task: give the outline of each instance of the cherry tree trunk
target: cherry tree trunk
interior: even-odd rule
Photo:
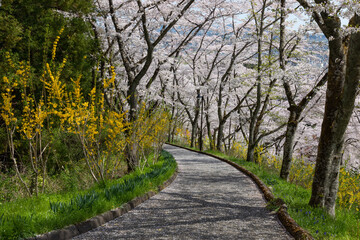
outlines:
[[[195,145],[195,141],[197,133],[197,117],[196,119],[193,123],[192,121],[191,127],[192,126],[190,143],[190,147],[194,147]]]
[[[205,114],[206,123],[207,129],[207,133],[209,141],[209,146],[210,150],[213,150],[214,148],[214,141],[211,131],[211,124],[209,119],[209,115],[207,114]]]
[[[340,138],[335,146],[334,155],[331,167],[331,173],[329,176],[329,191],[328,196],[326,200],[325,205],[327,209],[330,214],[335,215],[335,206],[336,200],[339,184],[339,174],[342,157],[344,139],[344,135],[354,108],[355,103],[355,99],[357,95],[360,77],[360,33],[358,32],[352,35],[350,39],[349,46],[347,54],[347,59],[345,81],[342,96],[342,106],[341,113],[338,120],[339,124],[338,129],[338,133]],[[360,22],[360,18],[357,14],[352,20],[356,23],[353,25],[359,26]]]
[[[325,111],[319,143],[311,199],[309,204],[313,206],[318,206],[325,207],[328,213],[335,216],[335,205],[339,182],[339,173],[345,133],[348,124],[353,111],[359,83],[360,75],[360,33],[357,32],[350,35],[348,43],[340,39],[329,41],[330,56],[329,61],[328,82],[325,107]],[[354,26],[360,24],[360,17],[355,15],[352,20]]]
[[[328,196],[329,176],[330,175],[332,162],[334,157],[336,146],[342,142],[343,134],[338,133],[339,119],[342,109],[340,102],[341,101],[342,89],[345,78],[345,65],[339,65],[335,64],[335,59],[340,59],[344,62],[344,57],[341,50],[339,54],[334,54],[331,50],[334,46],[330,46],[330,61],[328,73],[328,82],[325,107],[325,111],[322,126],[317,155],[314,179],[313,178],[312,194],[311,199],[309,204],[312,206],[318,206],[325,207],[325,200]],[[342,44],[339,48],[343,49]]]
[[[255,161],[254,157],[255,153],[254,155],[256,145],[252,144],[249,143],[251,142],[249,142],[247,150],[247,157],[246,161],[253,162]]]
[[[254,162],[255,161],[254,156],[254,152],[257,145],[256,138],[257,140],[259,122],[257,121],[261,103],[261,79],[262,78],[258,77],[257,90],[257,99],[256,106],[254,111],[251,115],[249,130],[248,146],[247,151],[247,158],[246,160],[250,162]]]
[[[125,155],[128,171],[129,173],[135,170],[139,165],[138,147],[138,144],[136,143],[129,143],[131,144],[127,144],[125,148]]]
[[[247,157],[247,161],[254,162],[254,154],[255,148],[257,144],[256,140],[260,122],[258,120],[257,122],[262,102],[261,100],[262,94],[262,75],[261,77],[262,69],[262,63],[263,65],[262,56],[262,40],[264,29],[264,23],[266,4],[267,0],[263,1],[263,5],[261,10],[261,14],[259,23],[257,23],[256,16],[254,15],[255,22],[257,26],[256,30],[257,38],[257,73],[258,75],[256,81],[256,100],[255,109],[250,111],[250,116],[249,135],[248,140]]]
[[[170,121],[169,125],[168,136],[168,140],[166,141],[170,142],[173,142],[175,131],[176,126],[175,128],[176,123],[175,118],[175,106],[172,106],[171,113]]]
[[[224,135],[224,124],[221,122],[220,121],[218,128],[217,142],[216,149],[219,151],[221,151],[221,146]]]
[[[137,137],[134,131],[126,131],[125,133],[128,139],[130,140],[128,144],[126,144],[125,151],[125,159],[127,164],[128,172],[131,172],[135,170],[139,165],[139,159]],[[129,122],[133,124],[136,120],[137,114],[136,108],[137,110],[137,103],[136,90],[133,90],[131,93],[129,89],[128,96],[129,94],[128,102],[130,110],[129,111]]]
[[[280,176],[283,179],[288,180],[289,175],[291,167],[291,164],[293,152],[294,140],[298,125],[297,116],[297,114],[293,111],[291,111],[289,116],[285,137],[285,141],[283,151],[283,158]]]

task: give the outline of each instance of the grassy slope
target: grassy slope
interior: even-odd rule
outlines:
[[[216,155],[234,162],[244,167],[259,177],[266,185],[272,189],[275,196],[283,199],[288,206],[288,211],[291,217],[302,227],[307,230],[317,239],[360,239],[360,215],[354,211],[350,211],[346,209],[337,209],[335,220],[329,216],[321,209],[316,209],[309,206],[308,204],[311,195],[311,191],[285,181],[279,178],[279,174],[268,169],[265,169],[254,163],[228,156],[220,152],[214,151],[206,151],[209,153]]]
[[[0,205],[0,239],[15,239],[32,236],[36,234],[47,232],[56,229],[75,223],[83,221],[96,215],[120,206],[134,198],[143,194],[151,190],[155,190],[160,185],[172,176],[176,169],[176,163],[173,157],[168,153],[163,151],[159,161],[152,165],[146,168],[142,171],[138,170],[122,178],[93,186],[92,188],[82,191],[67,192],[66,194],[60,194],[42,195],[38,197],[28,198],[6,203]]]

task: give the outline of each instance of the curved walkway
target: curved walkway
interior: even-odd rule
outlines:
[[[109,222],[102,226],[72,239],[97,239],[200,239],[292,239],[273,214],[265,209],[265,201],[255,184],[246,176],[231,166],[208,156],[171,146],[165,145],[164,149],[172,154],[178,163],[179,173],[174,182],[168,187],[133,210]]]

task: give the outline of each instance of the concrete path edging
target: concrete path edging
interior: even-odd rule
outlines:
[[[84,221],[76,224],[70,225],[61,229],[56,230],[27,239],[28,240],[67,240],[84,233],[96,228],[124,214],[128,212],[158,193],[152,192],[154,191],[150,191],[140,196],[139,196],[124,204],[120,207],[109,211]],[[178,169],[177,167],[173,175],[161,185],[157,187],[158,192],[162,191],[164,189],[172,183],[176,178],[178,173]]]
[[[291,218],[287,211],[287,206],[283,200],[279,198],[275,198],[270,189],[254,174],[248,170],[241,166],[233,162],[215,155],[208,153],[203,152],[185,147],[170,143],[167,144],[185,149],[194,152],[203,154],[212,157],[229,164],[245,174],[253,180],[259,188],[263,194],[265,199],[269,202],[273,202],[279,208],[276,214],[278,218],[288,232],[297,240],[312,240],[314,239],[310,233],[298,225],[295,220]]]

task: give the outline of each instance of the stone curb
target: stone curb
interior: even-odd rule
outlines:
[[[61,229],[56,230],[27,239],[28,240],[67,240],[96,228],[128,212],[158,193],[150,191],[140,196],[139,196],[124,204],[121,207],[111,210],[99,215],[79,223],[65,227]],[[157,187],[158,192],[162,191],[174,181],[177,176],[178,172],[178,168],[177,167],[173,175],[161,185]]]
[[[231,161],[209,153],[201,152],[200,151],[181,146],[170,143],[167,144],[194,152],[204,154],[222,161],[234,167],[238,170],[242,172],[253,180],[259,188],[263,194],[265,199],[269,202],[272,201],[276,202],[280,202],[279,209],[276,214],[278,218],[288,232],[297,240],[312,240],[314,239],[309,232],[299,226],[294,219],[292,219],[288,213],[286,204],[280,204],[284,202],[282,199],[276,199],[269,188],[254,174],[248,170],[241,166]]]

